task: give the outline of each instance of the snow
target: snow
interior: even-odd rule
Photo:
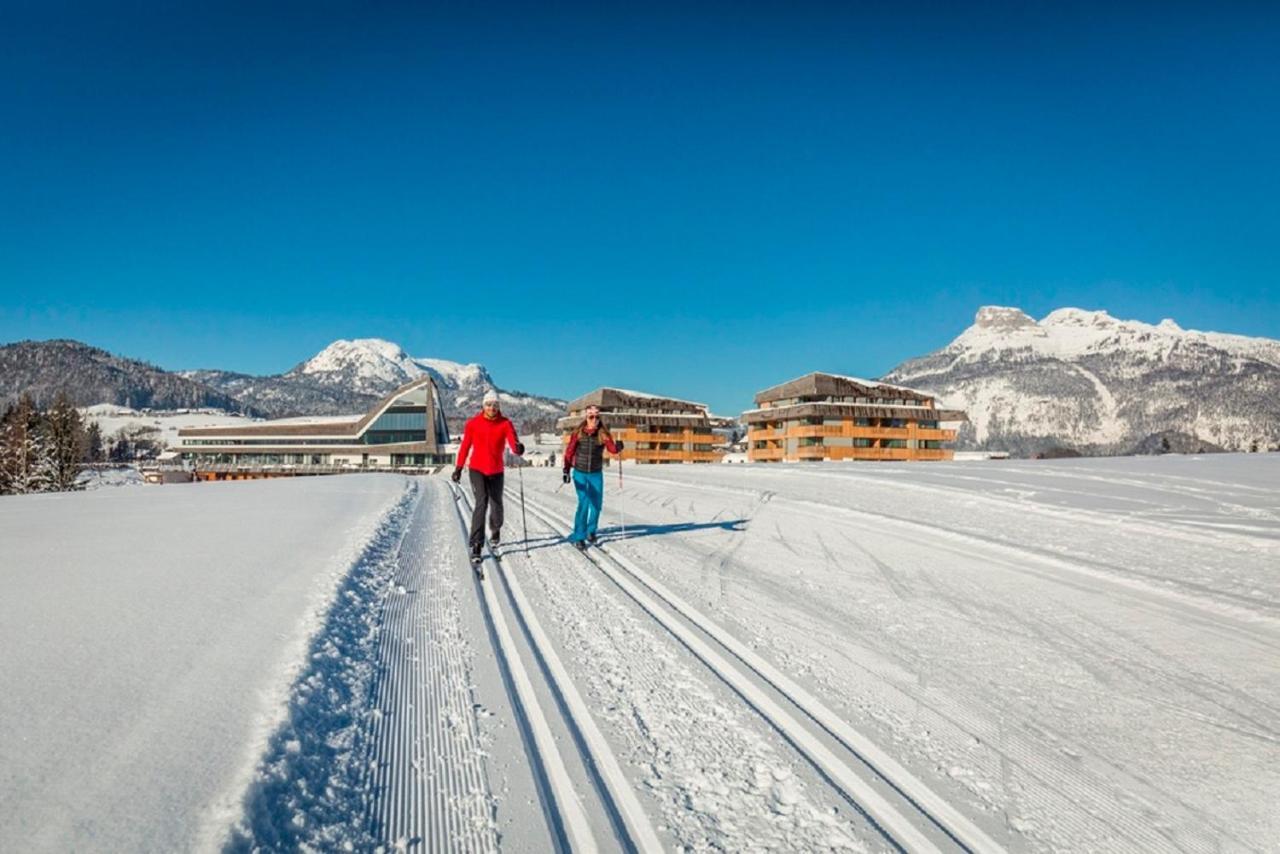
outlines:
[[[628,468],[622,493],[610,475],[605,505],[607,548],[624,550],[746,642],[793,675],[978,820],[993,818],[1013,850],[1267,850],[1280,831],[1272,806],[1279,787],[1280,629],[1280,455],[1063,460],[1062,462],[986,461],[962,465],[876,464]],[[568,512],[571,496],[533,493]],[[584,602],[571,587],[555,595]]]
[[[1168,351],[1180,342],[1206,343],[1240,357],[1256,359],[1280,367],[1280,341],[1220,333],[1185,330],[1168,317],[1155,325],[1133,320],[1118,320],[1105,311],[1065,307],[1052,311],[1037,323],[1019,309],[993,306],[979,308],[974,323],[945,349],[969,361],[980,359],[985,352],[1027,349],[1038,354],[1070,359],[1090,353],[1120,348],[1132,353],[1146,353],[1161,360]]]
[[[111,404],[99,404],[78,409],[87,422],[97,422],[104,438],[110,438],[123,429],[134,431],[150,428],[157,431],[157,437],[167,448],[179,445],[178,430],[191,427],[243,425],[261,422],[257,419],[216,409],[176,410],[137,410]]]
[[[322,479],[219,484],[0,498],[0,542],[4,543],[0,608],[0,817],[0,850],[209,850],[229,827],[254,767],[281,715],[291,680],[303,662],[307,641],[322,621],[335,591],[377,534],[380,520],[405,495],[406,481],[391,475],[356,475]]]
[[[445,384],[455,388],[465,388],[478,387],[485,382],[487,375],[483,366],[475,363],[464,364],[447,360],[430,358],[416,358],[416,363],[423,367],[432,371],[444,380]]]
[[[558,750],[597,840],[617,832],[594,770],[614,762],[665,848],[692,850],[892,850],[882,835],[806,757],[840,749],[834,733],[795,711],[799,732],[782,738],[771,709],[789,697],[828,712],[906,771],[918,803],[934,796],[1012,852],[1079,850],[1268,850],[1280,835],[1280,579],[1280,454],[914,464],[635,466],[607,471],[601,542],[594,564],[561,541],[576,500],[556,469],[528,468],[507,476],[506,556],[478,589],[464,558],[463,508],[446,479],[365,475],[0,498],[0,582],[0,849],[210,850],[231,836],[237,848],[336,850],[406,847],[547,850],[562,842],[545,815],[523,707],[511,701],[487,614],[504,614],[514,643],[545,643],[598,731],[588,746],[558,714],[557,690],[537,682],[545,751]],[[530,679],[551,659],[517,649]],[[643,604],[630,589],[640,585],[667,604]]]

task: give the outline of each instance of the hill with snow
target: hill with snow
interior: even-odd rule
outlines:
[[[1169,318],[1156,325],[1114,318],[1105,312],[1062,307],[1038,321],[1016,308],[988,306],[978,310],[974,323],[945,348],[901,364],[883,378],[938,394],[947,405],[965,409],[971,421],[962,428],[957,443],[960,449],[1006,450],[1025,455],[1052,446],[1066,445],[1091,453],[1122,453],[1141,448],[1252,450],[1280,447],[1280,340],[1183,329]]]
[[[208,408],[251,414],[265,414],[243,405],[232,395],[211,386],[200,379],[172,373],[145,362],[127,358],[72,340],[24,341],[0,345],[0,405],[16,401],[22,393],[29,393],[39,406],[49,406],[59,392],[65,392],[76,406],[108,404],[129,408],[179,409]]]
[[[485,390],[498,389],[504,412],[519,423],[556,419],[562,412],[564,401],[500,388],[483,365],[460,363],[442,359],[409,356],[398,344],[378,338],[337,340],[284,374],[262,377],[216,371],[193,371],[183,374],[222,390],[244,402],[280,415],[318,415],[362,412],[394,389],[421,376],[430,375],[440,389],[442,404],[452,429],[458,429],[466,418],[478,411]]]

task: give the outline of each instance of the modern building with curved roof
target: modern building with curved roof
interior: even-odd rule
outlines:
[[[202,480],[328,473],[359,470],[402,470],[450,462],[448,427],[439,403],[439,392],[430,376],[424,376],[398,388],[362,416],[283,419],[229,426],[180,428],[178,450],[183,461]]]

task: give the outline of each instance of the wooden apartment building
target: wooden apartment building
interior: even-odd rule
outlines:
[[[964,411],[939,409],[933,397],[914,390],[861,379],[814,372],[755,394],[756,408],[743,414],[747,429],[747,451],[750,462],[790,462],[814,460],[952,460],[955,451],[942,445],[955,440],[956,430],[942,428],[941,423],[967,420]]]
[[[557,428],[562,438],[562,447],[567,446],[570,434],[583,421],[585,409],[591,404],[599,407],[602,419],[614,437],[625,442],[621,458],[642,463],[708,463],[721,461],[725,438],[712,431],[719,421],[709,414],[705,405],[681,400],[614,388],[599,388],[571,402],[568,415],[558,420]]]

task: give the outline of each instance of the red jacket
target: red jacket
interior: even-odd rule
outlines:
[[[481,413],[470,418],[465,426],[462,440],[457,457],[456,467],[461,469],[467,461],[468,453],[471,452],[470,468],[487,476],[504,472],[503,450],[504,442],[509,445],[513,453],[516,451],[517,437],[511,421],[502,415],[490,420]]]

